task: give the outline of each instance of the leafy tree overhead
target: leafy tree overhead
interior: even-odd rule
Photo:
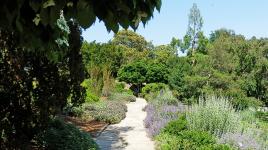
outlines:
[[[82,58],[80,53],[80,49],[82,41],[80,28],[75,22],[70,22],[69,26],[71,33],[69,37],[70,46],[67,54],[64,59],[56,63],[50,61],[46,58],[36,55],[32,52],[26,52],[17,47],[16,36],[11,34],[7,31],[5,32],[1,31],[0,42],[0,69],[0,75],[2,78],[0,79],[1,115],[0,125],[1,137],[0,149],[16,149],[22,147],[27,147],[29,143],[35,135],[46,127],[50,118],[56,114],[61,113],[62,108],[66,105],[68,96],[74,105],[78,105],[84,102],[84,90],[79,84],[84,80],[83,71]]]
[[[44,130],[47,126],[49,120],[59,113],[66,104],[68,99],[71,99],[74,106],[84,102],[84,90],[80,85],[84,78],[84,71],[80,49],[82,42],[80,25],[84,28],[88,28],[95,22],[97,18],[105,23],[107,30],[117,32],[120,25],[124,28],[132,27],[135,31],[141,21],[144,25],[153,15],[155,8],[159,11],[161,4],[161,0],[149,0],[145,1],[141,0],[71,0],[67,1],[61,0],[27,0],[12,2],[14,1],[5,0],[1,2],[0,11],[0,91],[1,103],[0,128],[1,134],[0,149],[15,149],[28,148],[37,133]]]
[[[161,0],[146,0],[148,1],[138,0],[97,0],[90,1],[84,0],[72,0],[68,1],[56,0],[32,0],[18,1],[15,3],[8,0],[4,0],[1,4],[0,9],[0,29],[9,31],[9,32],[17,34],[19,38],[18,44],[29,50],[43,51],[45,53],[49,50],[56,51],[63,46],[68,46],[68,29],[61,20],[61,22],[56,21],[60,18],[60,15],[63,10],[63,15],[67,20],[72,19],[77,20],[80,25],[84,28],[88,28],[95,22],[97,18],[105,23],[107,30],[117,32],[120,25],[124,28],[132,27],[133,29],[137,29],[140,21],[144,24],[152,17],[155,8],[160,12]]]

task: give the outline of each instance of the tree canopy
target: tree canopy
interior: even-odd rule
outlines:
[[[45,54],[50,51],[54,54],[55,51],[59,51],[56,55],[60,53],[60,49],[68,47],[68,36],[69,30],[64,20],[68,20],[72,19],[77,21],[83,28],[88,28],[95,22],[97,18],[101,21],[103,21],[108,31],[112,31],[117,32],[120,25],[124,28],[130,27],[134,29],[138,28],[140,21],[145,25],[148,20],[150,20],[153,15],[154,10],[156,9],[160,12],[161,0],[145,0],[147,1],[139,0],[91,0],[93,1],[85,0],[71,0],[67,1],[63,0],[29,0],[13,2],[14,1],[5,0],[1,2],[0,11],[0,29],[15,33],[18,37],[18,42],[23,49],[25,49]]]
[[[63,107],[67,106],[67,101],[73,106],[79,105],[85,101],[85,87],[80,86],[85,78],[85,71],[81,48],[83,39],[81,36],[82,28],[86,29],[92,25],[96,20],[103,21],[108,31],[117,32],[120,26],[124,28],[132,27],[135,31],[141,22],[145,25],[151,18],[155,9],[160,10],[161,0],[74,0],[19,0],[17,1],[3,0],[0,7],[0,91],[1,103],[0,128],[1,134],[0,149],[21,149],[29,146],[38,133],[42,132],[47,126],[50,120],[63,111]],[[94,59],[94,65],[101,61],[101,64],[108,64],[108,61],[120,58],[121,52],[117,47],[108,44],[102,46],[96,45],[94,50],[98,50],[98,46],[102,51],[96,55],[107,59],[103,60]],[[112,63],[112,69],[115,73],[121,64]],[[118,50],[118,53],[114,53],[113,58],[108,57],[108,53],[112,50]],[[106,80],[110,74],[110,70],[106,70],[103,74],[103,78]]]

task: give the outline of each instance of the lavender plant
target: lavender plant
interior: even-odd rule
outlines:
[[[170,121],[178,118],[178,113],[181,112],[180,107],[175,106],[167,105],[158,106],[157,104],[148,104],[145,109],[145,110],[147,113],[147,115],[144,121],[145,126],[147,129],[148,133],[150,137],[153,137],[158,134],[163,127]]]
[[[259,150],[263,149],[262,145],[259,144],[255,139],[250,136],[245,134],[235,133],[225,133],[227,134],[223,134],[221,138],[220,138],[218,142],[222,144],[227,144],[231,145],[235,148],[236,148],[240,150],[246,150],[250,149]]]
[[[207,131],[214,135],[218,137],[220,137],[225,133],[232,132],[237,130],[240,129],[240,117],[238,113],[236,113],[229,101],[224,97],[208,96],[205,98],[200,98],[198,104],[194,104],[187,112],[186,110],[186,117],[189,124],[189,128],[192,130],[196,130]]]
[[[164,93],[158,95],[155,99],[150,101],[148,105],[146,106],[145,110],[147,113],[147,115],[144,121],[145,126],[147,129],[148,134],[150,137],[154,137],[155,135],[159,134],[160,130],[169,122],[178,118],[178,115],[179,113],[184,111],[184,105],[177,103],[177,100],[173,100],[175,99],[171,92],[172,91],[164,91]],[[176,101],[176,105],[169,105],[173,103],[168,103],[170,102],[174,102]]]

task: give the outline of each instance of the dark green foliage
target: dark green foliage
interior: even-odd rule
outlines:
[[[89,134],[82,131],[81,131],[73,125],[68,123],[63,122],[62,120],[56,119],[52,121],[49,124],[48,128],[43,131],[39,134],[37,136],[38,145],[41,149],[46,148],[44,149],[57,150],[88,150],[90,149],[95,150],[99,149],[97,145],[93,140]]]
[[[124,82],[133,84],[131,88],[136,96],[140,93],[142,87],[142,83],[145,83],[146,79],[147,67],[145,62],[143,61],[135,61],[135,62],[128,64],[122,67],[118,72],[118,77],[119,81],[124,81]]]
[[[177,120],[171,121],[168,123],[162,131],[163,133],[167,133],[171,135],[179,136],[181,131],[188,129],[187,128],[187,122],[186,117],[185,115],[181,115]]]
[[[108,31],[118,32],[119,26],[126,28],[131,27],[136,30],[140,22],[145,23],[153,16],[153,12],[155,8],[159,11],[161,6],[161,0],[149,0],[151,1],[135,0],[128,1],[122,0],[112,0],[108,1],[104,0],[92,1],[80,0],[78,1],[74,0],[66,1],[58,0],[40,1],[32,0],[20,1],[16,3],[13,3],[8,0],[3,0],[0,8],[0,28],[11,33],[16,33],[19,37],[19,44],[33,51],[37,49],[40,52],[48,52],[51,47],[53,51],[57,51],[58,47],[56,40],[63,41],[68,36],[62,36],[64,32],[61,27],[59,29],[56,24],[58,18],[60,18],[61,11],[63,10],[64,15],[68,20],[72,18],[77,21],[84,28],[88,28],[95,22],[96,18],[103,21]]]
[[[151,84],[146,84],[142,89],[142,94],[145,98],[146,96],[147,95],[151,93],[157,93],[157,95],[160,90],[165,90],[167,87],[167,85],[162,83],[149,83]]]
[[[75,107],[68,104],[67,103],[67,107],[66,105],[63,110],[63,114],[70,116],[78,117],[82,117],[82,116],[84,112],[83,108],[81,106]]]
[[[128,82],[126,83],[140,84],[144,83],[146,80],[147,67],[146,63],[142,61],[138,61],[124,66],[119,70],[118,75],[118,79],[121,81]]]
[[[162,150],[204,150],[211,150],[215,149],[224,150],[231,150],[231,147],[227,145],[223,145],[219,144],[216,143],[216,138],[212,135],[207,132],[201,131],[192,130],[188,130],[187,125],[187,119],[186,121],[185,115],[183,115],[179,117],[179,119],[169,122],[158,136],[156,137],[157,143],[158,148]]]
[[[268,112],[257,111],[255,115],[256,115],[256,117],[263,121],[268,122]]]
[[[234,34],[229,31],[221,30],[215,32],[213,39],[209,44],[206,55],[198,53],[184,58],[178,58],[171,64],[175,64],[175,69],[171,69],[168,81],[171,88],[179,99],[188,103],[192,103],[200,96],[206,94],[216,94],[230,97],[236,109],[245,109],[249,107],[257,107],[267,103],[267,88],[268,83],[266,79],[268,71],[267,70],[267,64],[268,60],[265,56],[265,46],[268,40],[256,39],[246,40],[243,36]]]
[[[1,105],[0,114],[1,149],[19,149],[27,146],[37,132],[44,129],[47,126],[49,118],[61,112],[69,98],[74,106],[77,106],[84,102],[85,89],[79,85],[84,79],[84,70],[82,62],[82,57],[80,53],[81,43],[82,42],[80,25],[85,28],[89,27],[94,23],[97,18],[105,23],[107,30],[117,32],[120,25],[126,29],[130,26],[135,30],[141,22],[146,23],[153,15],[154,9],[160,10],[161,0],[154,0],[146,1],[138,0],[127,1],[123,0],[117,1],[113,0],[111,1],[101,0],[97,1],[75,0],[66,1],[58,0],[29,0],[12,2],[8,0],[4,0],[1,4],[0,9],[0,51],[0,89]],[[118,64],[112,66],[112,73],[117,74]],[[96,98],[91,95],[87,95],[88,102]],[[105,49],[117,49],[109,45],[104,45]],[[93,81],[100,82],[99,78]],[[107,73],[109,75],[110,69]]]
[[[178,91],[181,96],[181,92],[184,85],[185,85],[184,78],[187,74],[189,74],[191,68],[190,63],[189,63],[187,58],[178,58],[177,66],[176,66],[172,69],[168,79],[168,82],[171,88],[174,90]]]
[[[215,137],[214,137],[210,134],[206,132],[198,131],[182,131],[180,135],[179,135],[182,139],[186,139],[194,143],[193,147],[196,146],[208,145],[211,144],[216,143],[216,141]]]
[[[86,67],[88,73],[90,74],[91,70],[93,70],[93,66],[96,67],[98,67],[102,69],[105,67],[109,67],[110,70],[112,75],[116,77],[117,73],[119,69],[123,63],[123,49],[116,45],[111,43],[107,43],[103,44],[93,42],[91,43],[84,42],[81,50],[82,52],[83,57],[83,61]]]
[[[155,82],[167,83],[167,80],[168,70],[166,66],[164,64],[150,63],[151,64],[147,64],[146,81],[146,83],[157,83]]]
[[[61,113],[62,109],[67,103],[67,98],[69,97],[74,105],[78,105],[84,102],[84,90],[80,85],[84,79],[83,72],[84,71],[81,56],[79,53],[81,45],[81,31],[78,25],[73,22],[69,23],[71,34],[69,35],[70,43],[70,47],[67,55],[56,63],[52,62],[47,58],[41,54],[37,53],[23,51],[18,45],[17,37],[13,34],[0,30],[0,45],[1,49],[0,60],[0,78],[1,114],[0,130],[2,134],[1,139],[1,148],[6,149],[11,149],[23,147],[29,144],[29,142],[37,132],[47,126],[48,121],[50,117],[58,113]]]
[[[114,37],[112,41],[113,44],[118,45],[132,49],[134,49],[140,52],[148,50],[150,47],[149,43],[147,42],[143,36],[139,35],[136,33],[130,30],[120,30]]]
[[[165,133],[162,133],[157,136],[156,139],[158,143],[157,147],[161,150],[212,150],[216,149],[223,150],[232,150],[230,149],[232,148],[227,145],[222,145],[216,144],[216,139],[210,134],[206,132],[198,131],[193,131],[185,130],[181,132],[180,132],[179,136]]]

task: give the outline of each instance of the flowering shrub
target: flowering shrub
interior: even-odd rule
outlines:
[[[178,118],[178,114],[183,111],[183,106],[178,106],[163,104],[165,105],[159,105],[156,103],[151,103],[146,106],[145,110],[147,113],[147,115],[144,121],[145,126],[147,129],[148,133],[150,137],[154,137],[155,135],[159,134],[160,130],[170,121]]]
[[[243,150],[253,149],[256,150],[261,150],[262,148],[260,147],[262,147],[255,139],[248,135],[239,133],[226,133],[219,139],[219,143],[228,144],[229,144],[238,149]]]
[[[88,104],[84,106],[85,111],[89,114],[96,120],[100,121],[104,121],[108,123],[112,123],[113,124],[118,123],[123,119],[124,119],[126,115],[127,107],[124,102],[120,101],[100,101],[102,102]]]
[[[235,131],[240,128],[240,118],[239,113],[235,112],[235,110],[226,98],[222,97],[209,96],[205,98],[207,99],[201,98],[199,100],[199,104],[194,104],[190,110],[186,111],[186,116],[189,126],[190,130],[196,130],[207,131],[212,134],[219,137],[223,134],[226,133],[230,132]]]

